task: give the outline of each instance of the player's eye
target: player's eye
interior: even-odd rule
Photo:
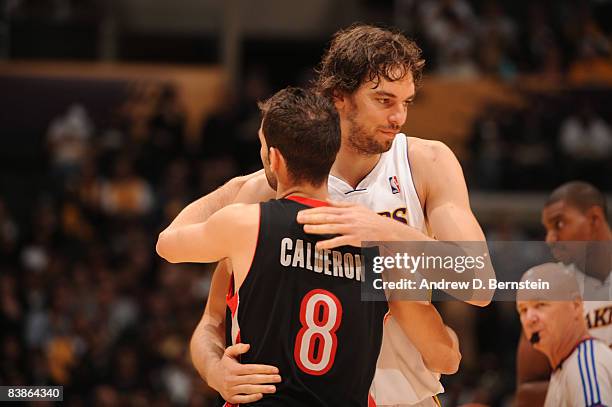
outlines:
[[[382,104],[385,105],[389,104],[390,99],[388,98],[378,98],[377,101]]]
[[[413,105],[414,104],[414,100],[408,100],[404,102],[404,107],[406,107],[406,109],[409,105]]]
[[[536,309],[540,309],[546,306],[546,303],[542,302],[539,302],[535,304],[534,308]]]

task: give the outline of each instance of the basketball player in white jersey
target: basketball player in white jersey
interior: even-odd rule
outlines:
[[[550,283],[550,290],[518,290],[517,295],[517,309],[519,313],[525,339],[529,339],[534,348],[545,355],[552,371],[544,403],[545,407],[571,406],[575,407],[612,406],[612,351],[605,342],[592,337],[587,328],[580,287],[573,271],[568,269],[561,263],[547,263],[535,267],[526,272],[522,279],[534,281],[542,280]]]
[[[612,261],[612,233],[607,216],[605,196],[590,183],[573,181],[562,185],[552,192],[542,212],[542,221],[547,231],[546,240],[552,246],[554,256],[575,276],[584,299],[584,316],[590,335],[601,340],[612,348],[612,287],[611,283]],[[543,354],[536,351],[524,335],[521,335],[517,355],[517,406],[543,406],[551,370],[550,366]],[[589,251],[587,256],[584,245],[579,242],[588,242]],[[562,242],[568,242],[564,247]]]
[[[466,185],[459,163],[450,149],[440,142],[407,137],[398,132],[406,119],[408,105],[412,102],[423,64],[418,46],[400,34],[369,26],[358,25],[337,33],[321,63],[316,89],[333,99],[341,119],[342,144],[330,177],[330,194],[336,199],[355,203],[335,205],[329,213],[308,213],[301,219],[307,232],[338,234],[342,236],[325,243],[328,247],[345,244],[360,245],[362,241],[415,240],[468,241],[484,241],[484,235],[470,208]],[[249,349],[247,344],[225,348],[224,333],[225,301],[229,278],[226,264],[222,264],[214,274],[206,310],[191,341],[192,359],[201,376],[228,401],[244,403],[260,399],[263,393],[275,391],[273,383],[281,381],[278,370],[270,366],[239,365],[235,359]],[[438,374],[456,371],[456,366],[448,366],[444,353],[448,349],[439,349],[424,341],[418,325],[413,331],[405,333],[407,337],[386,333],[382,344],[395,356],[381,357],[373,389],[379,405],[437,405],[432,396],[442,391]],[[218,209],[232,202],[258,202],[275,196],[261,172],[232,180],[218,190],[192,203],[181,212],[169,228],[203,221]],[[388,391],[394,391],[387,400],[382,400]],[[391,318],[385,326],[394,327]],[[457,339],[450,330],[449,338]]]

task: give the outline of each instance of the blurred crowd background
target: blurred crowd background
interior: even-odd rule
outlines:
[[[169,265],[154,255],[156,236],[187,203],[213,190],[231,177],[260,168],[257,133],[260,118],[256,103],[286,85],[307,85],[333,31],[357,21],[397,27],[422,46],[427,63],[425,81],[404,130],[411,136],[442,139],[455,150],[462,162],[475,210],[490,240],[543,240],[538,213],[547,193],[561,182],[577,178],[589,181],[610,194],[612,187],[612,0],[479,1],[475,0],[347,0],[302,2],[267,0],[255,5],[247,1],[25,0],[3,0],[0,7],[0,385],[63,385],[66,406],[120,406],[211,405],[214,395],[201,381],[189,362],[188,341],[205,305],[212,269],[206,265]],[[459,373],[446,379],[445,405],[452,406],[476,400],[495,406],[511,406],[519,325],[513,303],[498,303],[481,310],[444,304],[445,319],[460,334],[464,359]]]

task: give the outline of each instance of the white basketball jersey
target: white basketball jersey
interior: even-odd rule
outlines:
[[[425,231],[424,214],[413,181],[407,154],[407,137],[400,132],[395,138],[390,150],[382,154],[380,160],[371,172],[354,188],[344,181],[332,175],[329,176],[329,194],[331,199],[357,203],[365,206],[382,215],[390,217],[407,224],[421,231]]]
[[[361,204],[380,214],[394,219],[426,233],[425,220],[421,204],[413,180],[407,152],[407,137],[400,133],[395,136],[391,149],[383,154],[374,169],[354,188],[340,178],[329,175],[329,194],[331,199]],[[371,391],[377,406],[436,406],[432,396],[444,391],[439,379],[441,375],[431,372],[426,368],[419,352],[404,334],[399,325],[393,320],[392,316],[388,316],[384,325],[383,340]]]
[[[574,406],[612,406],[612,351],[601,341],[594,339],[589,339],[580,343],[565,361],[552,373],[544,405],[545,407]]]
[[[611,281],[612,277],[612,273],[609,275],[607,280],[603,282],[584,273],[572,265],[571,268],[575,274],[582,294],[584,298],[583,306],[588,329],[590,334],[594,337],[603,341],[612,347],[612,299],[612,286]],[[591,299],[601,298],[603,300],[591,300]]]

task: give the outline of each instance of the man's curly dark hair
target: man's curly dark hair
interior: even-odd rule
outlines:
[[[318,76],[314,83],[314,87],[320,92],[329,97],[333,96],[338,92],[352,94],[363,82],[372,81],[376,86],[382,78],[389,81],[402,80],[408,73],[412,74],[416,86],[420,82],[425,61],[421,57],[421,49],[412,41],[407,38],[399,31],[393,31],[369,25],[355,24],[336,33],[317,70]]]

